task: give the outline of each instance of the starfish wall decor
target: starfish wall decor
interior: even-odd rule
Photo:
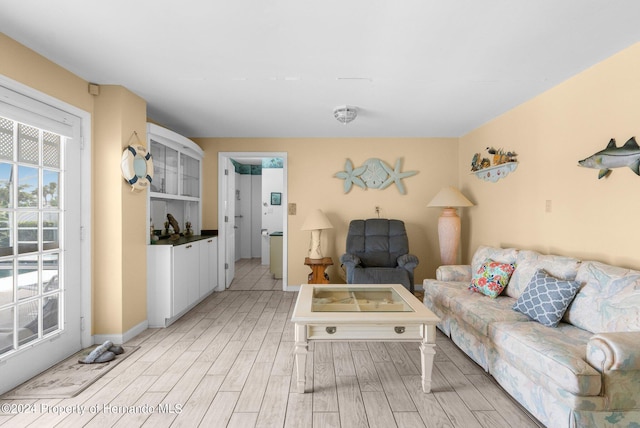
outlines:
[[[344,180],[344,192],[348,193],[354,185],[365,189],[369,188],[382,190],[395,183],[398,189],[401,194],[407,194],[402,179],[415,175],[419,171],[411,171],[401,172],[401,158],[398,158],[393,168],[383,161],[374,157],[364,162],[362,166],[354,169],[352,161],[347,159],[345,165],[345,170],[336,173],[335,177],[339,178]]]

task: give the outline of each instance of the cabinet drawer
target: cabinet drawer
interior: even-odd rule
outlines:
[[[313,324],[307,326],[307,336],[309,340],[422,340],[422,325],[409,324],[411,325],[371,324],[323,324],[319,325]]]

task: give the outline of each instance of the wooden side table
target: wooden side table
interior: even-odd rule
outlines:
[[[327,266],[333,265],[332,257],[325,257],[321,259],[311,259],[306,256],[304,264],[310,267],[312,271],[312,273],[308,275],[308,284],[329,284],[329,277],[325,270]]]

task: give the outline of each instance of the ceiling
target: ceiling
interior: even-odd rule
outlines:
[[[148,101],[148,117],[188,137],[458,137],[640,40],[640,2],[636,0],[410,0],[402,1],[380,0],[227,0],[138,1],[118,0],[91,2],[84,0],[1,0],[0,31],[88,81],[103,85],[122,85]],[[333,107],[346,104],[358,107],[358,118],[346,126],[333,118]]]

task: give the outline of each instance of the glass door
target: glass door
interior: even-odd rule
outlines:
[[[181,184],[182,182],[181,196],[198,197],[200,188],[199,177],[200,173],[199,168],[199,161],[181,152],[180,157]]]
[[[61,195],[62,167],[62,136],[0,117],[0,219],[0,355],[17,350],[29,343],[43,338],[61,328],[61,307],[63,295],[60,285],[62,251],[60,240],[63,218]]]
[[[162,193],[172,195],[178,195],[178,151],[168,147],[151,139],[150,149],[154,164],[154,178],[151,184],[151,192]]]

